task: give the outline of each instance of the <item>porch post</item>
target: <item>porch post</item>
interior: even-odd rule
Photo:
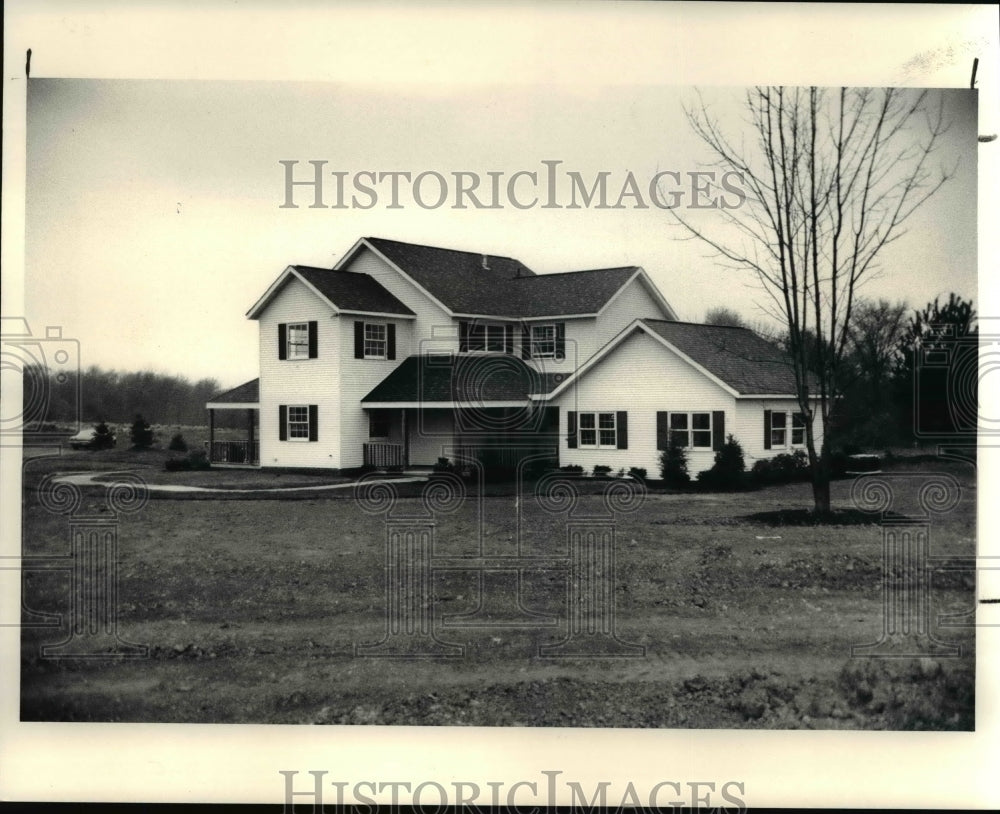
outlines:
[[[213,461],[214,455],[214,408],[209,408],[209,442],[208,459],[210,463]]]
[[[401,426],[403,453],[403,464],[407,469],[409,466],[409,440],[407,422],[407,413],[406,408],[401,408]]]

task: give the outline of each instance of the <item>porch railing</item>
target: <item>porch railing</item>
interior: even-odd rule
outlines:
[[[365,466],[382,469],[403,467],[405,465],[403,445],[384,442],[363,443],[363,460]]]
[[[252,465],[259,465],[259,442],[246,440],[224,441],[212,441],[209,458],[210,463]]]

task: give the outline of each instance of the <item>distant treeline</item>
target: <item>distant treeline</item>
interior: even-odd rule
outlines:
[[[138,413],[151,423],[177,425],[204,425],[209,421],[205,403],[223,389],[217,379],[207,378],[192,382],[184,377],[147,372],[120,372],[92,366],[83,371],[56,374],[41,367],[29,366],[24,369],[24,397],[25,419],[29,422],[73,422],[94,423],[102,420],[111,423],[130,423]]]

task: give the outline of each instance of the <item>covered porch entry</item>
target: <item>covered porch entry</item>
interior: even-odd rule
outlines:
[[[209,415],[209,436],[207,453],[210,464],[214,466],[245,467],[260,467],[259,420],[259,378],[213,397],[206,405]]]

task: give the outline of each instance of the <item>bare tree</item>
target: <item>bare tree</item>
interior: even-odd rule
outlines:
[[[903,233],[901,226],[951,175],[932,166],[931,156],[946,129],[942,106],[930,111],[928,93],[894,89],[757,87],[747,92],[743,103],[750,130],[731,139],[703,101],[686,110],[688,121],[723,170],[739,174],[746,197],[740,206],[716,210],[723,216],[721,233],[711,233],[672,208],[671,213],[693,237],[705,242],[732,266],[753,271],[769,297],[768,312],[787,326],[787,342],[800,410],[806,417],[806,440],[812,474],[815,511],[826,514],[830,508],[831,409],[840,392],[857,287],[876,272],[880,252]],[[823,429],[822,442],[817,446],[814,419],[818,417]]]

